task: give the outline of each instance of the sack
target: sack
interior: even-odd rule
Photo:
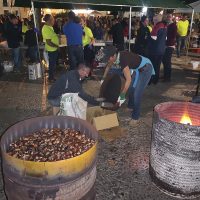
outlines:
[[[60,111],[58,115],[67,116],[69,116],[86,120],[87,102],[82,99],[78,96],[78,93],[67,93],[62,95],[60,105]]]
[[[12,72],[14,68],[14,64],[13,63],[8,61],[4,61],[3,63],[4,71],[7,72]]]
[[[37,78],[42,78],[42,73],[41,64],[40,63],[36,63],[36,68],[37,74]]]
[[[42,74],[41,67],[40,63],[35,63],[28,65],[29,80],[35,80],[42,77]]]
[[[32,65],[28,65],[28,68],[29,80],[36,80],[37,79],[37,75],[36,68],[34,64],[30,64]]]

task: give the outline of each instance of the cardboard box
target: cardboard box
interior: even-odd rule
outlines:
[[[116,112],[111,111],[100,108],[102,107],[97,106],[95,107],[89,107],[87,110],[87,121],[89,121],[97,130],[98,131],[114,128],[112,127],[118,127],[119,125],[118,117]]]
[[[107,142],[111,142],[117,139],[125,136],[127,132],[127,130],[119,126],[119,122],[118,120],[117,113],[115,112],[103,109],[101,107],[95,106],[97,107],[89,107],[87,111],[87,121],[88,121],[97,129],[103,140]]]

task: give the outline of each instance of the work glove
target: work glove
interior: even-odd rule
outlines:
[[[119,97],[117,102],[119,105],[120,106],[126,101],[125,94],[123,93],[121,93]]]

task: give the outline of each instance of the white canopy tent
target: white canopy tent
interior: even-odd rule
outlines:
[[[192,13],[192,12],[194,8],[194,12],[199,13],[200,13],[200,0],[198,1],[197,1],[193,3],[189,4],[189,6],[190,8],[177,9],[176,8],[175,13]]]

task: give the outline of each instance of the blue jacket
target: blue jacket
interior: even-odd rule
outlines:
[[[82,81],[80,80],[80,76],[77,70],[72,70],[62,75],[52,86],[49,91],[48,95],[48,99],[50,100],[58,98],[62,96],[62,94],[69,93],[78,93],[81,98],[89,103],[93,105],[98,105],[98,103],[95,99],[95,98],[91,96],[86,93],[85,92],[82,87]]]
[[[153,38],[149,37],[148,44],[148,54],[151,55],[164,55],[166,46],[167,29],[165,28],[160,28],[157,33],[157,38],[155,41]]]

